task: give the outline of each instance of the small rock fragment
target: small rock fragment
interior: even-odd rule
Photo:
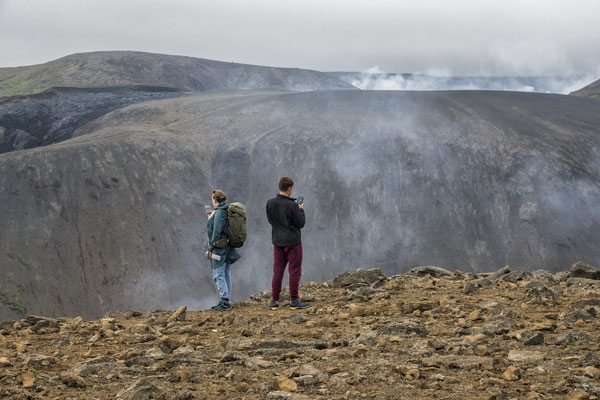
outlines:
[[[469,314],[468,320],[475,321],[481,319],[481,310],[477,309],[473,311]]]
[[[584,368],[584,376],[589,376],[587,377],[595,378],[600,377],[600,371],[598,368],[591,366],[589,366]]]
[[[579,364],[580,367],[588,367],[586,366],[600,367],[600,360],[595,354],[590,352],[586,354],[580,359]]]
[[[298,394],[282,391],[273,391],[268,393],[266,399],[269,400],[309,400],[311,399],[307,396]]]
[[[23,370],[21,374],[22,378],[22,383],[23,387],[30,387],[34,386],[35,382],[35,377],[33,373],[32,373],[28,370]]]
[[[578,389],[572,391],[567,395],[566,399],[569,400],[589,400],[589,396],[585,391]]]
[[[368,351],[367,347],[362,344],[360,344],[353,353],[355,357],[362,357],[366,355]]]
[[[77,375],[67,373],[62,375],[61,376],[61,381],[66,385],[70,387],[77,388],[85,388],[87,385],[85,380],[81,377]]]
[[[116,397],[117,399],[126,400],[143,400],[150,399],[154,398],[159,391],[158,387],[151,383],[149,378],[144,377],[137,380],[136,382],[126,389],[118,393]]]
[[[149,329],[148,325],[142,323],[138,323],[131,326],[130,331],[133,333],[145,333],[149,331]]]
[[[520,372],[518,368],[514,366],[509,366],[504,372],[502,376],[504,380],[509,381],[514,381],[518,380],[520,376]]]
[[[560,335],[556,338],[554,343],[557,345],[569,345],[567,344],[575,345],[587,339],[588,339],[588,335],[582,331],[576,330],[572,331],[562,335]]]
[[[531,337],[524,341],[524,344],[528,346],[537,345],[543,345],[544,343],[544,334],[540,332],[535,332]]]
[[[49,366],[56,364],[56,359],[53,357],[41,355],[33,355],[26,360],[26,364],[28,367],[41,368]]]
[[[295,381],[284,376],[280,376],[276,378],[276,385],[278,389],[282,391],[293,392],[297,391],[298,387],[296,382]]]
[[[186,315],[187,307],[186,305],[180,307],[168,318],[168,322],[180,321],[184,321],[186,319]]]
[[[536,351],[514,350],[510,350],[508,356],[508,360],[514,362],[521,362],[536,363],[542,361],[544,357],[543,353]]]
[[[304,323],[308,321],[308,318],[304,315],[299,313],[295,313],[291,315],[290,319],[293,323],[300,324]]]
[[[406,370],[405,377],[408,380],[416,380],[420,378],[420,370],[418,369],[413,369]]]

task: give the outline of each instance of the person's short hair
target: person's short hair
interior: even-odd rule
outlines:
[[[212,196],[212,198],[216,200],[219,203],[223,202],[227,200],[227,197],[225,193],[221,190],[214,190]]]
[[[279,187],[280,191],[285,192],[290,188],[294,186],[295,182],[289,177],[285,176],[281,178],[279,182]]]

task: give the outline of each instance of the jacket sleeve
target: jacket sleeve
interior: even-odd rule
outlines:
[[[210,237],[209,246],[212,247],[215,242],[221,238],[224,231],[225,230],[226,218],[223,211],[216,211],[214,217],[214,226],[211,239]]]
[[[305,224],[305,215],[304,210],[299,208],[299,207],[295,202],[292,207],[293,218],[293,222],[295,226],[299,228],[303,228]]]
[[[267,202],[266,207],[266,211],[267,217],[269,224],[273,225],[273,221],[271,215],[270,209],[270,205],[269,202]]]

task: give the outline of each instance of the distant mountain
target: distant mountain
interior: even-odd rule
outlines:
[[[582,97],[595,98],[600,99],[600,79],[599,79],[584,87],[578,90],[571,93],[573,95],[579,96]]]
[[[267,89],[302,91],[337,89],[354,89],[354,87],[334,76],[317,71],[294,68],[281,68],[232,63],[189,57],[127,51],[109,51],[73,54],[44,64],[11,68],[0,68],[0,96],[7,96],[38,93],[54,87],[99,88],[109,87],[140,86],[156,90],[185,91],[194,92],[212,90],[244,90]]]

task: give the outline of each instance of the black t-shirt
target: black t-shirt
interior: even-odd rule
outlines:
[[[305,224],[305,214],[303,209],[300,209],[294,198],[292,198],[279,194],[274,198],[268,200],[266,207],[267,218],[272,227],[272,244],[279,247],[295,245],[301,243],[301,229]]]

